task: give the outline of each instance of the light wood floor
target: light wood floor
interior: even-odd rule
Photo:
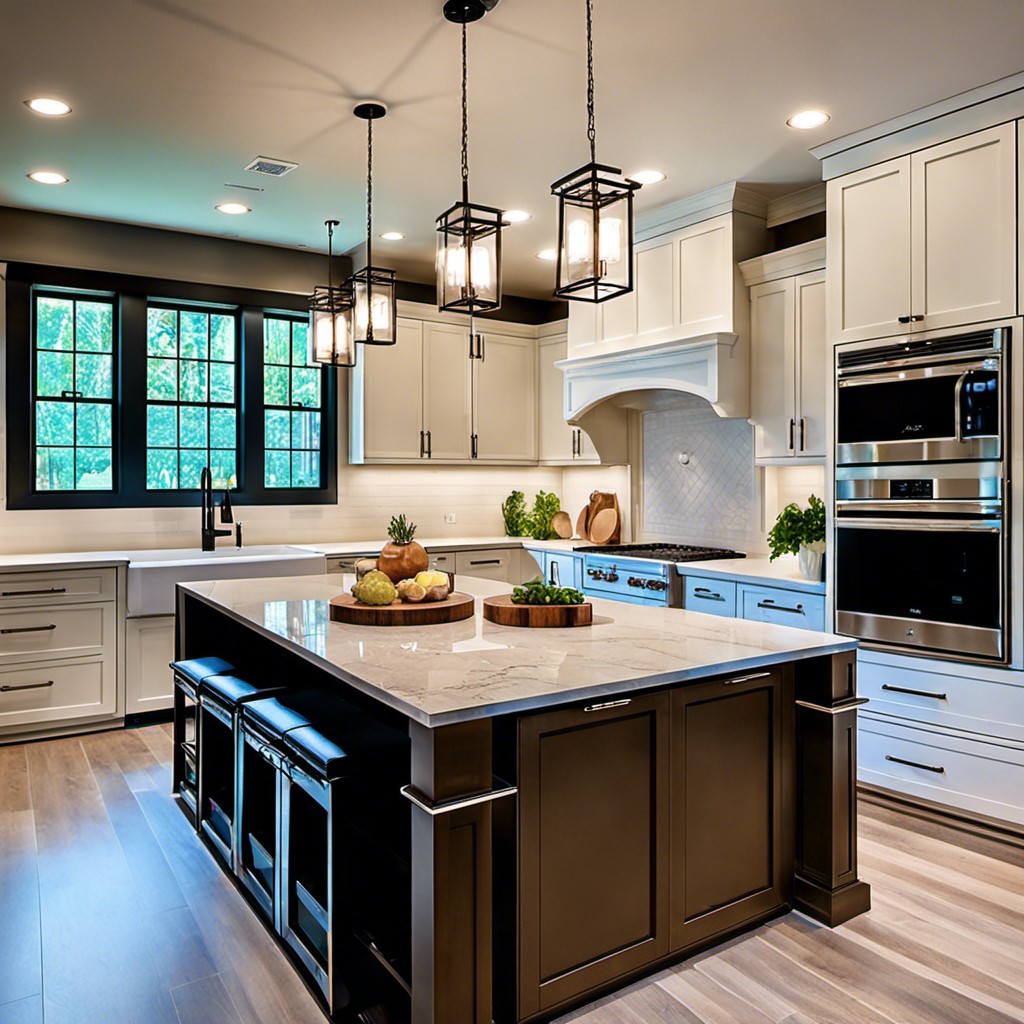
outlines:
[[[324,1024],[318,1007],[257,919],[190,829],[170,797],[170,727],[149,727],[0,748],[0,1024]],[[1024,1020],[1024,852],[862,803],[861,820],[861,876],[873,885],[873,911],[833,931],[794,914],[561,1019],[576,1024],[997,1024]]]

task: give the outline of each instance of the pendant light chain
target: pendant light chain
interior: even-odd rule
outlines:
[[[587,95],[588,127],[587,134],[590,146],[591,163],[596,163],[596,141],[594,91],[593,56],[592,25],[592,0],[586,0],[587,52]]]
[[[462,132],[461,171],[463,187],[463,202],[468,203],[469,168],[468,151],[468,70],[467,47],[467,29],[464,21],[462,27]]]
[[[366,343],[374,344],[373,328],[373,296],[372,292],[373,274],[372,245],[372,219],[373,197],[372,161],[373,149],[373,118],[369,117],[367,121],[367,237],[366,256],[367,275],[366,286],[367,317],[366,334]]]

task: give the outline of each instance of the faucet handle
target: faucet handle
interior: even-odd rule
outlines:
[[[228,524],[234,522],[229,490],[225,489],[223,498],[220,504],[220,520],[222,524]]]
[[[238,521],[235,525],[235,537],[236,547],[240,549],[242,548],[242,522]]]

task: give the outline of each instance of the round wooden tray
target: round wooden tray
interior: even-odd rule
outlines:
[[[330,617],[332,621],[350,624],[381,626],[417,626],[438,624],[459,621],[472,617],[474,613],[474,597],[456,592],[450,594],[444,601],[409,603],[398,600],[389,605],[380,606],[368,605],[358,601],[350,594],[343,594],[330,600]]]
[[[500,625],[540,628],[559,628],[592,625],[592,604],[588,602],[577,605],[531,605],[513,604],[510,594],[497,597],[489,597],[483,599],[483,615],[485,619]]]

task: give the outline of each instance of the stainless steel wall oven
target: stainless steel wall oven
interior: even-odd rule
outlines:
[[[1010,326],[950,336],[870,343],[837,352],[835,536],[836,630],[873,643],[948,658],[1004,663],[1008,662],[1009,570],[1008,460],[1011,399],[1009,386]]]

